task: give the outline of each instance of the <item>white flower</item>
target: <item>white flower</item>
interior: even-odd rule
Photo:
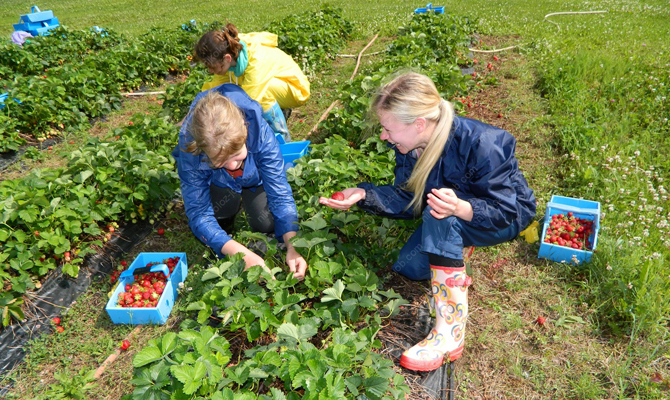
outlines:
[[[608,263],[606,267],[606,270],[611,271],[612,269],[611,265]]]
[[[628,285],[628,289],[632,289],[633,287],[632,283],[629,282]]]

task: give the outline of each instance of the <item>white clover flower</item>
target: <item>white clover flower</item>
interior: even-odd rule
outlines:
[[[593,183],[591,182],[589,182],[588,185],[589,188],[593,187]]]
[[[608,263],[606,266],[606,270],[611,271],[612,269],[611,265]]]
[[[184,283],[183,282],[179,282],[178,287],[181,289],[185,288],[184,287]]]
[[[622,188],[620,188],[619,191],[620,194],[622,194],[626,191]]]
[[[609,205],[608,207],[608,211],[612,212],[613,210],[614,212],[614,207],[615,209],[614,205]]]
[[[633,288],[633,284],[629,282],[628,285],[628,289],[632,289]]]
[[[634,153],[634,155],[637,156],[635,157],[640,156],[640,154],[641,154],[639,150],[636,150]]]

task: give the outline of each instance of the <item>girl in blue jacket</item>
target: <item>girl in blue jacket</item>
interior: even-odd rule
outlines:
[[[247,267],[258,265],[265,267],[264,260],[246,247],[230,237],[223,227],[238,213],[242,201],[252,230],[268,233],[274,231],[277,238],[285,243],[287,249],[286,262],[296,278],[303,279],[307,266],[306,261],[294,248],[289,241],[298,231],[298,220],[297,209],[283,169],[284,163],[275,134],[263,118],[261,106],[249,97],[241,87],[231,84],[224,84],[198,95],[194,101],[179,134],[179,143],[172,153],[176,160],[186,214],[191,229],[198,239],[213,249],[219,257],[243,252]]]
[[[468,310],[467,289],[471,282],[463,262],[463,248],[470,246],[491,246],[512,240],[534,218],[536,207],[535,198],[518,166],[515,156],[515,138],[506,131],[471,119],[454,116],[453,105],[441,98],[432,80],[424,75],[407,72],[381,87],[371,106],[382,127],[381,139],[387,141],[396,153],[395,185],[376,186],[368,182],[342,191],[346,199],[338,201],[322,197],[320,203],[343,211],[355,204],[366,211],[383,216],[401,218],[422,218],[422,223],[402,249],[392,269],[414,280],[430,279],[435,302],[436,324],[427,338],[403,353],[400,362],[405,368],[422,371],[436,370],[447,358],[452,361],[460,357],[463,349],[464,333]]]

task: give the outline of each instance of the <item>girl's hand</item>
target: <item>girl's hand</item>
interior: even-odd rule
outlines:
[[[293,272],[293,277],[299,280],[303,280],[307,269],[307,264],[304,258],[291,246],[287,246],[286,264],[288,265],[290,271]]]
[[[325,197],[319,197],[319,203],[327,206],[334,209],[343,210],[347,210],[359,201],[365,199],[365,190],[360,188],[348,188],[342,191],[345,199],[340,201]]]
[[[452,189],[445,188],[437,189],[433,188],[427,196],[427,205],[431,207],[430,214],[437,219],[443,219],[453,215],[468,221],[472,220],[472,208],[470,203],[459,199]]]

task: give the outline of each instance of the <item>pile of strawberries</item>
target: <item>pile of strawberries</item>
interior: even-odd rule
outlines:
[[[592,245],[590,238],[593,232],[593,221],[583,218],[575,217],[571,211],[566,214],[556,214],[552,216],[552,219],[547,229],[544,242],[556,245],[582,250],[592,250]]]
[[[140,275],[134,275],[134,283],[125,285],[125,292],[119,292],[117,306],[127,308],[155,308],[165,288],[168,277],[161,272],[150,272]],[[162,263],[167,265],[171,274],[179,261],[179,257],[165,259]],[[161,264],[157,262],[147,263],[146,267]],[[116,279],[113,274],[112,283]]]

